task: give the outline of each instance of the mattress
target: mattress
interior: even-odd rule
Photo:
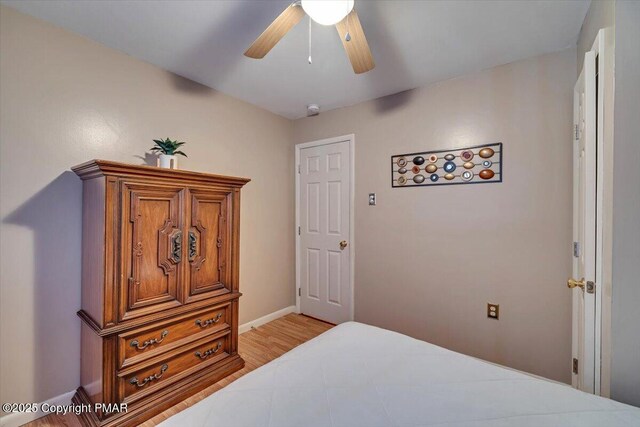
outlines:
[[[419,426],[492,427],[516,426],[539,427],[595,427],[640,426],[640,409],[579,391],[568,386],[495,365],[390,331],[354,322],[348,322],[340,325],[305,343],[267,364],[247,374],[229,385],[162,423],[162,427],[185,427],[189,426],[232,427],[284,426],[299,427],[327,426],[342,427]]]

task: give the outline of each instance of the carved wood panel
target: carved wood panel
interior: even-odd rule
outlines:
[[[188,254],[189,261],[188,274],[188,290],[187,301],[210,297],[215,294],[231,292],[231,272],[229,268],[229,262],[231,254],[230,230],[232,219],[232,192],[190,189],[189,193],[190,201],[190,210],[188,224],[189,243]]]
[[[182,276],[180,265],[183,257],[183,200],[185,189],[178,187],[168,187],[145,184],[123,183],[122,202],[122,254],[124,273],[122,277],[120,305],[121,320],[164,310],[181,304],[181,288],[180,283]]]

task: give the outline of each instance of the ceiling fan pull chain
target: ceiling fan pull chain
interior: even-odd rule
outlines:
[[[308,50],[309,51],[308,62],[310,64],[312,64],[311,49],[311,28],[312,26],[311,17],[309,17],[308,36],[308,43],[309,41]]]
[[[351,40],[351,36],[349,30],[349,19],[350,11],[348,11],[346,18],[346,28],[345,41],[348,42]],[[348,3],[347,5],[347,10],[348,8]],[[354,8],[355,10],[355,5]]]

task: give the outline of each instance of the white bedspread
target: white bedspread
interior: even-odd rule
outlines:
[[[573,388],[488,363],[386,330],[353,322],[338,326],[248,374],[189,408],[162,423],[162,427],[208,426],[213,427],[255,427],[260,426],[285,427],[339,426],[350,427],[411,426],[501,427],[510,426],[545,427],[595,427],[640,426],[640,409],[578,391]]]

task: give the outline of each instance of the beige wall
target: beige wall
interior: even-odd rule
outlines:
[[[293,140],[297,143],[352,133],[356,136],[355,320],[396,330],[442,346],[564,382],[570,382],[571,294],[564,285],[571,272],[572,147],[571,143],[572,97],[576,65],[575,48],[498,67],[487,71],[295,121]],[[504,143],[504,183],[495,184],[391,189],[389,169],[390,155],[425,150],[454,148],[500,141]],[[486,319],[486,302],[500,303],[501,320]],[[367,206],[367,193],[377,192],[377,207]]]
[[[181,159],[181,168],[253,178],[243,191],[241,231],[241,323],[294,304],[293,229],[293,152],[290,145],[292,125],[290,121],[174,75],[93,42],[18,13],[8,7],[0,7],[0,41],[0,128],[1,268],[0,303],[0,402],[38,402],[75,389],[79,383],[79,320],[76,315],[80,302],[81,182],[68,168],[93,157],[142,164],[140,158],[152,144],[151,139],[169,136],[187,141],[188,159]]]
[[[612,268],[613,296],[612,300],[611,395],[614,399],[640,407],[640,198],[640,144],[639,140],[640,130],[640,55],[640,3],[636,1],[617,0],[615,14],[615,104],[613,190],[613,261]]]

